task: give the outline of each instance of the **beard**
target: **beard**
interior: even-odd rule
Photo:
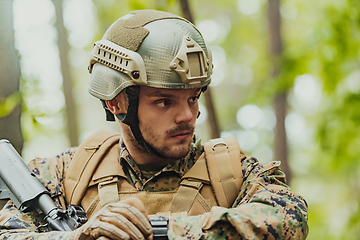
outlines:
[[[182,158],[186,156],[190,150],[190,148],[192,141],[192,137],[189,141],[188,137],[187,139],[180,140],[170,145],[167,140],[180,132],[185,131],[191,132],[193,136],[195,128],[192,124],[188,123],[186,124],[179,125],[167,131],[165,137],[157,136],[148,128],[144,127],[141,131],[146,142],[155,150],[157,155],[163,158],[167,159],[176,160]]]

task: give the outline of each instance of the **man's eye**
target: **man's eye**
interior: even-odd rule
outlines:
[[[193,96],[195,97],[191,97],[189,100],[190,103],[196,103],[199,98],[199,96]]]
[[[163,99],[165,100],[162,100],[156,101],[156,105],[160,106],[161,107],[165,107],[171,105],[171,101],[169,100]]]

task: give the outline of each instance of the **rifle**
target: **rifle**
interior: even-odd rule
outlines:
[[[0,143],[0,199],[11,199],[16,207],[23,212],[27,212],[35,210],[40,214],[43,213],[45,214],[44,220],[48,223],[47,224],[39,226],[38,231],[42,232],[54,230],[61,231],[71,231],[79,227],[87,221],[85,211],[79,206],[69,204],[68,210],[64,210],[57,207],[51,198],[50,194],[31,171],[17,152],[8,140],[2,139]],[[154,232],[154,240],[168,239],[167,236],[167,230],[168,220],[161,216],[148,216]]]
[[[35,210],[40,214],[42,213],[45,215],[44,220],[48,223],[39,227],[37,231],[41,232],[53,230],[62,231],[71,231],[79,227],[87,221],[85,211],[79,206],[73,205],[69,205],[68,209],[64,210],[57,207],[50,196],[50,192],[46,190],[35,175],[28,167],[20,156],[8,140],[2,139],[0,143],[0,199],[11,199],[16,207],[23,212],[27,212]]]

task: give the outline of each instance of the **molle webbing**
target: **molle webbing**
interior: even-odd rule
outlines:
[[[119,201],[119,197],[118,192],[119,192],[118,187],[118,181],[119,181],[117,177],[115,177],[108,181],[98,183],[98,190],[100,203],[102,207],[109,203],[113,202],[117,202]]]
[[[184,179],[181,183],[181,184],[172,202],[171,211],[172,213],[179,212],[188,212],[190,209],[197,195],[200,195],[200,191],[203,185],[203,183],[201,182],[191,181]]]

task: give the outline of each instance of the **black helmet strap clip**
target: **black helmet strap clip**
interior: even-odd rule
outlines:
[[[133,86],[126,88],[126,93],[128,97],[129,103],[128,108],[126,113],[117,114],[116,117],[121,121],[129,126],[137,142],[145,149],[150,153],[157,154],[156,150],[153,149],[144,139],[141,132],[139,127],[138,112],[138,108],[139,98],[138,94],[140,89],[140,86]]]
[[[105,111],[106,117],[106,121],[110,121],[114,122],[115,120],[115,118],[111,111],[109,110],[106,104],[105,100],[100,99],[100,100]]]

